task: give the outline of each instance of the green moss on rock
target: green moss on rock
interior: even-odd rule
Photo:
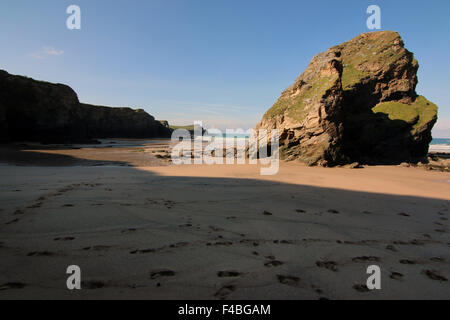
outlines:
[[[438,107],[433,103],[428,100],[423,96],[419,96],[411,105],[406,104],[392,101],[380,103],[371,110],[375,113],[382,113],[387,115],[390,120],[401,120],[406,122],[412,125],[412,131],[413,133],[418,129],[430,122],[437,116]]]
[[[348,90],[352,88],[355,84],[360,83],[362,79],[364,79],[367,75],[366,73],[357,69],[352,65],[344,65],[342,77],[342,86],[344,90]]]
[[[343,66],[342,83],[344,90],[351,90],[355,84],[359,83],[368,76],[370,71],[394,64],[396,61],[405,57],[405,49],[401,46],[402,42],[400,35],[396,32],[387,31],[385,32],[369,33],[332,48],[341,54]],[[393,47],[397,43],[399,47]]]
[[[288,111],[288,116],[298,121],[304,120],[309,110],[312,103],[322,98],[326,93],[335,83],[338,78],[337,76],[331,76],[327,77],[319,77],[314,79],[311,83],[305,84],[300,88],[298,89],[295,86],[285,91],[272,108],[267,111],[264,117],[267,118],[272,118],[282,114]],[[300,92],[295,93],[296,90]]]
[[[175,130],[180,129],[184,129],[190,131],[191,131],[195,130],[195,126],[194,125],[180,126],[170,125],[170,129]]]
[[[393,51],[392,44],[396,43],[401,44],[403,43],[400,36],[397,32],[388,31],[378,32],[364,34],[356,38],[337,46],[333,47],[333,49],[342,52],[343,64],[350,65],[357,67],[363,64],[367,64],[380,63],[384,64],[388,63],[392,63],[397,59],[403,57],[401,50],[397,51]]]

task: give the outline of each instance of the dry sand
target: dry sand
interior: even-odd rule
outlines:
[[[282,163],[276,176],[259,176],[259,167],[250,165],[208,165],[160,166],[165,162],[154,157],[155,151],[164,145],[145,146],[142,152],[135,151],[143,146],[129,148],[46,150],[29,148],[25,151],[3,150],[3,162],[10,162],[0,167],[0,299],[20,298],[99,299],[320,299],[450,299],[450,239],[448,221],[450,214],[450,173],[394,166],[381,166],[358,169],[305,167],[295,163]],[[66,290],[66,267],[78,264],[82,269],[83,290],[73,291]],[[381,267],[382,290],[366,291],[366,267],[374,264]]]

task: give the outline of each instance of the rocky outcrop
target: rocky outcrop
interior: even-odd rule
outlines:
[[[93,137],[100,138],[112,137],[121,138],[137,138],[160,137],[170,137],[171,130],[155,119],[143,110],[139,109],[135,110],[130,108],[115,108],[91,105],[85,104],[81,104],[82,114],[82,118],[87,120],[86,124],[89,135]]]
[[[164,126],[166,128],[170,128],[169,122],[165,120],[159,120],[159,121],[163,127]]]
[[[10,75],[5,71],[0,71],[0,132],[2,141],[34,141],[58,143],[63,142],[85,142],[95,138],[112,138],[116,137],[127,138],[170,137],[171,130],[142,110],[134,110],[130,108],[115,108],[96,106],[80,103],[76,94],[71,88],[65,85],[38,81],[26,77]]]
[[[405,49],[399,33],[388,31],[363,34],[314,57],[307,68],[281,96],[272,108],[268,110],[255,129],[278,129],[280,134],[280,153],[283,158],[289,160],[297,159],[308,164],[334,165],[354,162],[373,163],[397,163],[416,159],[426,156],[431,138],[431,130],[437,119],[437,107],[423,97],[416,95],[418,62],[414,58],[412,53]]]
[[[9,137],[8,132],[8,124],[6,119],[5,108],[0,104],[0,143],[8,141]]]
[[[180,126],[176,126],[174,125],[169,127],[173,130],[177,130],[181,129],[182,130],[187,130],[190,134],[192,139],[193,138],[197,137],[197,135],[199,135],[203,136],[207,131],[204,127],[197,125],[193,124],[195,125]]]

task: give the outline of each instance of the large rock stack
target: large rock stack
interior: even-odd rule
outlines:
[[[257,125],[255,129],[278,129],[280,134],[280,153],[285,160],[299,160],[310,165],[333,165],[353,162],[374,163],[396,163],[404,161],[413,161],[426,156],[431,138],[431,130],[437,119],[437,106],[416,93],[418,62],[414,58],[412,53],[405,49],[399,33],[387,31],[363,34],[345,43],[335,46],[313,58],[308,67],[283,94]]]

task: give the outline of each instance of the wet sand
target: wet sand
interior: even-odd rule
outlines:
[[[294,163],[282,163],[276,176],[261,176],[257,165],[170,165],[165,155],[165,145],[161,144],[125,148],[52,149],[27,147],[27,151],[11,150],[8,156],[4,152],[0,172],[0,298],[113,299],[381,299],[448,299],[450,295],[450,239],[448,223],[450,212],[450,174],[415,167],[379,166],[360,169],[336,168],[310,168]],[[79,264],[82,271],[82,291],[69,291],[66,287],[66,267]],[[369,264],[381,267],[382,290],[369,291],[365,286]]]

